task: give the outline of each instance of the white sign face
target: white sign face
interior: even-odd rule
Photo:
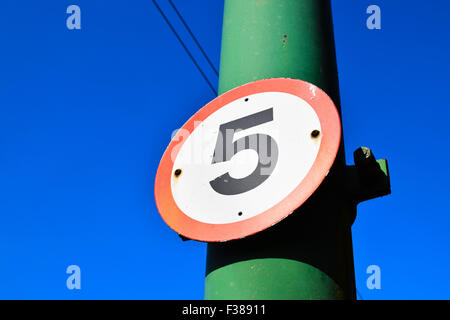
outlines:
[[[285,218],[309,198],[326,176],[334,161],[340,142],[340,120],[333,102],[322,90],[304,81],[289,79],[269,79],[254,82],[232,90],[218,97],[200,110],[179,130],[167,149],[158,168],[155,184],[156,203],[163,218],[170,227],[185,237],[202,241],[224,241],[241,238],[265,229]]]
[[[312,138],[310,133],[316,130],[321,131],[320,121],[313,108],[304,100],[292,94],[280,92],[265,92],[251,95],[232,102],[223,107],[199,124],[180,149],[174,164],[174,168],[183,170],[179,179],[172,179],[171,188],[177,206],[191,218],[204,223],[217,224],[233,223],[251,218],[269,209],[289,195],[310,170],[318,153],[321,137]],[[212,161],[218,139],[224,148],[229,147],[231,156],[228,161]],[[230,135],[220,134],[220,127],[227,128],[227,123],[240,122],[241,125],[233,135],[234,127],[230,126]],[[243,142],[239,152],[233,152],[238,141]],[[250,137],[254,140],[256,147],[251,148]],[[248,144],[244,143],[247,136]]]

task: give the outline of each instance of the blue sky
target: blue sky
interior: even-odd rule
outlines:
[[[2,0],[0,6],[0,40],[2,45],[0,67],[0,299],[203,299],[206,245],[195,241],[183,242],[164,223],[157,212],[153,196],[153,183],[158,163],[174,129],[178,128],[196,111],[215,96],[160,15],[151,1],[24,1]],[[449,29],[447,17],[450,7],[447,1],[371,1],[333,0],[333,10],[347,160],[351,164],[353,151],[362,145],[371,147],[378,158],[388,157],[393,195],[362,203],[358,208],[358,216],[353,226],[355,269],[358,290],[364,299],[450,299],[448,273],[450,269],[450,221],[448,201],[450,174],[446,160],[450,157],[448,119],[450,115],[448,99],[449,81]],[[173,0],[215,66],[219,66],[223,0]],[[158,0],[215,88],[217,78],[166,1]],[[81,290],[67,290],[65,268],[73,264],[81,267]],[[67,30],[66,25],[66,7],[72,4],[81,7],[81,30]],[[366,8],[373,3],[381,7],[382,30],[368,30]],[[381,291],[366,288],[366,267],[376,264],[381,268]]]

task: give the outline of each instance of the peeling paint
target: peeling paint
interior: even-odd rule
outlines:
[[[315,97],[316,97],[316,87],[314,85],[310,85],[309,89],[313,96],[314,97],[309,98],[312,99]]]

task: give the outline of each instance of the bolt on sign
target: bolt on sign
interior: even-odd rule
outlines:
[[[318,87],[301,80],[281,78],[276,78],[252,82],[229,91],[210,102],[191,117],[172,139],[162,158],[156,175],[155,186],[156,205],[163,219],[172,229],[186,238],[208,242],[226,241],[245,237],[263,230],[282,220],[303,204],[316,190],[328,173],[335,159],[341,139],[341,127],[338,112],[332,100]]]

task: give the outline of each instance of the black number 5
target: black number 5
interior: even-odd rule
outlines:
[[[271,108],[260,112],[220,125],[219,132],[213,156],[212,164],[231,160],[232,157],[242,150],[253,150],[257,152],[258,156],[258,164],[255,170],[245,178],[239,179],[232,178],[228,172],[218,177],[210,182],[211,187],[217,192],[224,195],[234,195],[246,192],[255,188],[264,182],[270,176],[274,169],[278,159],[278,147],[276,142],[271,136],[264,134],[254,134],[243,137],[233,142],[233,137],[236,132],[260,125],[268,122],[273,121],[273,108]]]

